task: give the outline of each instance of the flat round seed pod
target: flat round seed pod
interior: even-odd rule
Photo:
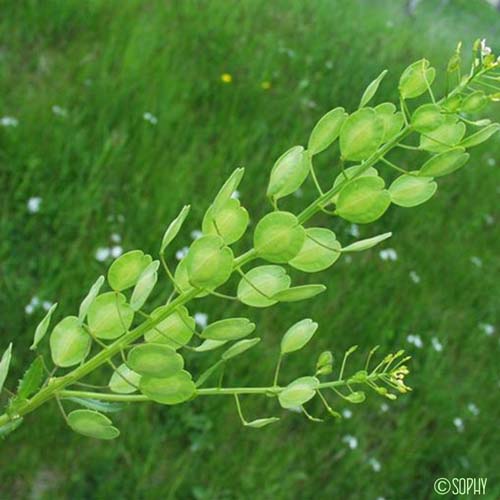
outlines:
[[[229,340],[236,340],[245,337],[250,334],[255,330],[256,325],[246,318],[229,318],[212,323],[205,328],[200,337],[207,339],[228,341]]]
[[[140,250],[133,250],[122,255],[112,263],[108,271],[108,282],[112,289],[116,291],[121,291],[129,288],[135,285],[141,274],[152,261],[152,257],[150,255],[146,255]]]
[[[261,428],[278,421],[281,419],[277,417],[269,417],[267,418],[262,418],[254,420],[250,422],[245,423],[245,426],[250,427],[257,428]]]
[[[91,331],[96,337],[103,339],[114,339],[119,337],[125,333],[131,326],[134,316],[134,312],[130,305],[126,303],[126,299],[124,295],[113,292],[107,292],[97,297],[91,305],[88,311],[88,324]]]
[[[278,399],[280,404],[283,408],[288,409],[302,406],[304,404],[313,398],[319,385],[319,380],[315,377],[302,377],[297,379],[291,383],[278,394]]]
[[[202,231],[206,234],[219,234],[227,245],[231,244],[239,240],[245,232],[249,222],[249,215],[246,209],[240,206],[240,202],[236,199],[231,198],[222,205],[216,215],[214,216],[212,207],[209,208],[205,214],[202,225]]]
[[[445,120],[445,115],[443,115],[440,106],[433,104],[424,104],[415,110],[411,118],[411,125],[417,132],[425,133],[433,131],[443,124]]]
[[[208,339],[203,341],[200,345],[193,349],[197,352],[205,352],[213,350],[218,348],[222,346],[228,342],[224,340],[222,341]]]
[[[460,111],[467,113],[475,113],[481,111],[489,103],[489,99],[483,91],[477,90],[466,96],[463,100],[460,107]]]
[[[194,286],[210,290],[214,289],[226,282],[229,278],[233,269],[233,254],[230,248],[225,245],[224,241],[220,236],[212,235],[205,235],[193,242],[186,257],[186,268],[190,284]]]
[[[425,93],[433,82],[435,77],[435,69],[431,67],[429,61],[425,59],[422,59],[413,63],[404,70],[400,78],[399,85],[399,92],[403,99],[415,98]]]
[[[113,427],[111,420],[101,413],[95,411],[83,409],[75,410],[67,415],[68,425],[76,432],[89,437],[107,440],[114,439],[119,436],[120,432],[117,428]]]
[[[324,115],[317,123],[311,133],[308,144],[308,150],[312,156],[313,155],[320,153],[329,147],[338,137],[343,124],[348,115],[343,107],[337,107]]]
[[[192,398],[195,394],[196,388],[191,376],[187,371],[182,370],[169,377],[163,378],[152,377],[146,376],[142,377],[140,384],[140,389],[143,394],[153,401],[163,404],[170,405],[180,404]]]
[[[81,323],[85,320],[90,306],[98,295],[103,284],[105,280],[104,276],[100,276],[92,286],[89,291],[87,295],[82,302],[79,309],[79,314],[78,316]]]
[[[342,127],[340,134],[340,148],[342,157],[346,160],[353,161],[359,161],[364,160],[371,156],[378,148],[381,144],[384,136],[384,121],[374,109],[370,108],[362,108],[355,112],[346,119]]]
[[[313,297],[325,291],[326,287],[321,284],[311,284],[309,285],[303,285],[289,288],[281,291],[275,294],[272,298],[280,302],[294,302],[308,299]]]
[[[76,365],[82,362],[87,356],[90,350],[91,344],[91,337],[84,329],[76,316],[68,316],[59,322],[54,328],[50,336],[50,347],[52,359],[55,365],[61,367],[68,367]]]
[[[347,185],[347,182],[355,178],[370,176],[371,177],[378,177],[378,171],[374,167],[370,167],[365,170],[363,165],[357,165],[345,169],[335,178],[333,186],[334,188],[342,184]],[[332,197],[331,202],[336,203],[339,195],[338,193]]]
[[[440,177],[452,173],[465,165],[470,155],[462,148],[456,148],[434,156],[427,160],[421,168],[419,172],[419,175],[430,177]]]
[[[213,214],[216,214],[226,203],[237,189],[243,177],[244,173],[244,168],[236,168],[232,173],[221,188],[217,194],[212,205]]]
[[[122,394],[130,394],[136,392],[141,378],[141,375],[137,373],[132,370],[123,362],[112,375],[108,384],[111,391]]]
[[[127,365],[134,371],[143,376],[148,376],[161,378],[168,377],[182,370],[184,366],[184,361],[182,357],[171,348],[163,344],[149,343],[134,347],[129,351],[127,359]]]
[[[302,271],[311,273],[325,270],[336,262],[340,256],[341,245],[336,239],[335,233],[328,229],[324,228],[306,228],[306,237],[302,246],[299,252],[293,259],[289,261],[290,266]]]
[[[343,253],[348,252],[357,252],[366,250],[371,248],[375,246],[379,243],[387,239],[392,236],[392,232],[387,232],[377,236],[357,241],[341,249]]]
[[[290,327],[282,338],[281,345],[281,354],[287,354],[302,349],[310,340],[312,338],[318,327],[318,323],[314,322],[310,319],[303,319]]]
[[[164,344],[176,350],[189,343],[194,333],[195,327],[195,320],[189,314],[185,307],[180,307],[173,312],[144,335],[146,342],[150,342]],[[151,313],[151,318],[154,320],[161,316],[169,306],[165,305],[157,308]]]
[[[130,305],[134,311],[140,310],[149,297],[157,282],[158,278],[158,270],[160,262],[157,259],[149,264],[140,276],[134,288],[130,301]]]
[[[459,144],[466,132],[466,125],[462,122],[456,122],[457,118],[452,115],[446,115],[445,118],[444,123],[434,130],[421,137],[419,148],[431,152],[436,152],[438,153],[447,151]]]
[[[468,148],[476,146],[486,141],[493,135],[500,130],[500,124],[496,123],[492,123],[473,134],[465,138],[459,145],[464,148]]]
[[[185,293],[192,289],[193,289],[193,285],[189,282],[189,278],[187,270],[186,261],[186,257],[179,262],[176,268],[174,275],[174,279],[181,292]],[[196,296],[196,298],[199,298],[207,296],[210,293],[205,291],[200,291]]]
[[[385,143],[395,136],[402,128],[404,124],[404,117],[401,111],[396,111],[396,107],[393,103],[389,103],[389,102],[380,104],[374,108],[377,113],[384,122],[384,133],[382,143]]]
[[[258,255],[262,258],[274,263],[285,263],[295,257],[301,248],[305,238],[305,230],[299,223],[297,217],[290,212],[277,211],[266,215],[259,221],[255,229],[254,236],[254,247]]]
[[[278,302],[271,297],[276,293],[289,287],[291,283],[291,279],[282,266],[269,265],[257,267],[246,273],[239,283],[237,291],[237,295],[240,301],[245,304],[254,307],[268,307]]]
[[[437,189],[437,184],[432,177],[427,177],[412,175],[402,175],[394,180],[394,181],[389,188],[392,203],[402,207],[413,207],[426,202],[433,196]]]
[[[228,360],[241,354],[245,352],[260,342],[261,338],[254,338],[248,339],[241,340],[237,342],[227,349],[221,356],[223,360]]]
[[[186,204],[182,209],[178,216],[171,222],[164,234],[161,245],[160,249],[160,253],[163,253],[166,248],[175,238],[179,232],[184,222],[188,215],[190,210],[190,206]]]

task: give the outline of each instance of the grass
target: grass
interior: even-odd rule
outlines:
[[[353,111],[365,86],[385,67],[390,69],[377,100],[395,99],[398,75],[405,66],[423,55],[441,69],[460,39],[467,48],[476,37],[498,38],[500,22],[497,12],[481,1],[421,2],[411,17],[402,2],[264,0],[104,1],[3,1],[0,23],[0,115],[17,117],[19,126],[0,129],[0,306],[1,346],[14,341],[13,376],[20,376],[30,357],[27,347],[42,310],[26,316],[24,306],[35,296],[60,303],[60,314],[73,314],[88,287],[107,266],[93,258],[97,248],[110,245],[110,234],[120,233],[123,247],[156,252],[163,230],[185,202],[194,206],[178,248],[190,243],[189,232],[198,228],[211,197],[236,165],[248,168],[240,196],[255,221],[266,212],[264,194],[270,166],[287,147],[305,142],[317,118],[337,104]],[[248,397],[241,400],[248,417],[281,414],[281,423],[259,430],[241,428],[233,402],[209,397],[181,407],[135,406],[115,418],[123,436],[112,444],[88,440],[68,431],[54,404],[42,408],[0,446],[0,498],[312,499],[317,498],[375,499],[432,498],[432,484],[437,477],[489,477],[486,498],[499,498],[498,453],[498,333],[487,337],[479,323],[498,325],[498,233],[490,220],[498,217],[499,171],[492,165],[500,151],[499,139],[474,150],[469,167],[441,181],[437,197],[412,211],[393,207],[381,221],[359,229],[363,238],[392,229],[394,237],[386,246],[397,250],[398,261],[381,261],[376,250],[342,260],[318,277],[329,291],[301,307],[282,305],[262,311],[250,310],[264,341],[228,374],[228,382],[254,383],[271,378],[280,337],[290,324],[307,315],[320,322],[320,333],[301,356],[290,356],[284,364],[284,377],[294,377],[309,370],[320,350],[332,349],[338,358],[353,343],[365,350],[379,343],[384,351],[404,347],[413,355],[411,384],[416,390],[384,410],[375,394],[361,407],[351,407],[352,418],[315,425],[292,413],[283,414],[270,401]],[[196,303],[192,311],[206,312],[214,320],[243,310],[238,306],[211,299]],[[342,242],[350,242],[349,225],[324,217],[317,222],[334,228]],[[303,199],[292,199],[288,208],[297,209],[314,196],[313,185],[306,185]],[[40,213],[29,214],[25,202],[34,195],[43,197]],[[420,350],[406,341],[407,334],[419,334],[425,344]],[[358,447],[352,451],[342,439],[349,434],[358,438]],[[399,162],[411,168],[415,155],[402,153]],[[322,179],[332,179],[332,166],[324,161]],[[142,119],[146,111],[159,119],[155,126]],[[222,84],[220,75],[227,72],[233,76],[232,84]],[[464,420],[463,433],[454,428],[453,418]],[[440,353],[431,346],[433,336],[444,345]],[[381,472],[374,472],[369,459],[379,460]],[[52,112],[53,105],[66,109],[65,117]],[[413,270],[422,278],[417,285],[408,276]],[[475,417],[467,407],[472,402],[481,410]],[[355,356],[351,370],[363,363],[360,355]],[[248,248],[251,230],[238,249]],[[272,82],[269,90],[262,89],[262,82]]]

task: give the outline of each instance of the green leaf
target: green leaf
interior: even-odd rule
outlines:
[[[402,112],[396,110],[396,106],[392,103],[387,102],[378,105],[374,108],[377,113],[384,123],[384,133],[382,143],[386,143],[390,139],[394,137],[402,128],[404,124],[404,116]]]
[[[10,343],[8,347],[4,352],[0,361],[0,394],[2,390],[7,376],[8,375],[11,358],[12,350],[12,343]]]
[[[222,354],[221,358],[226,361],[241,354],[245,352],[260,342],[261,338],[253,338],[251,339],[246,339],[238,341],[234,344]]]
[[[267,196],[277,200],[294,192],[299,188],[308,176],[310,169],[310,157],[307,151],[301,146],[294,146],[281,155],[275,163],[271,171],[269,183],[267,190]]]
[[[465,165],[470,155],[462,148],[456,148],[451,150],[434,156],[427,160],[421,168],[418,175],[430,177],[440,177],[452,173]]]
[[[465,138],[459,145],[464,148],[468,148],[476,146],[486,141],[493,135],[500,130],[500,124],[494,123],[487,126],[475,133]]]
[[[306,376],[295,380],[282,390],[278,395],[278,399],[280,404],[283,408],[288,409],[302,406],[304,404],[314,397],[319,386],[319,380],[315,377]]]
[[[216,340],[236,340],[247,336],[255,330],[256,325],[246,318],[230,318],[215,322],[207,326],[201,335],[202,338]]]
[[[229,278],[232,272],[233,260],[233,254],[230,248],[225,245],[224,241],[220,236],[212,235],[205,235],[193,242],[186,257],[186,269],[190,283],[196,287],[207,289],[214,289],[226,282]]]
[[[357,391],[349,394],[350,395],[345,396],[345,399],[354,404],[359,404],[364,402],[366,398],[365,393],[361,391]]]
[[[121,363],[113,373],[108,384],[111,391],[122,394],[130,394],[136,392],[137,388],[139,385],[141,379],[141,375],[131,369],[124,363]]]
[[[239,283],[237,291],[237,295],[240,301],[245,304],[254,307],[268,307],[278,302],[271,297],[276,293],[289,287],[291,282],[291,279],[282,266],[269,265],[257,267],[247,272]]]
[[[304,300],[311,298],[325,291],[327,287],[321,284],[310,284],[308,285],[303,285],[289,288],[278,292],[272,296],[272,299],[276,300],[280,302],[292,302]]]
[[[54,303],[50,308],[44,317],[41,321],[36,328],[32,345],[30,347],[31,350],[35,350],[40,341],[43,339],[48,329],[50,323],[51,317],[56,308],[58,304]]]
[[[202,229],[205,234],[213,234],[221,236],[227,245],[229,245],[239,240],[245,232],[249,222],[249,215],[246,209],[240,206],[240,201],[232,198],[222,205],[214,218],[212,206],[210,207],[205,214],[202,225]]]
[[[393,232],[387,232],[377,236],[357,241],[341,249],[343,253],[348,252],[358,252],[366,250],[371,248],[375,246],[379,243],[391,237]]]
[[[268,214],[261,219],[257,224],[254,234],[254,247],[259,257],[274,263],[286,263],[297,255],[303,245],[305,237],[305,229],[300,224],[296,216],[288,212],[276,211]]]
[[[327,375],[332,373],[333,369],[333,354],[329,351],[323,351],[319,356],[316,363],[316,375]]]
[[[112,263],[108,271],[108,280],[109,284],[114,291],[121,291],[130,288],[136,284],[141,274],[152,261],[152,257],[150,255],[146,255],[140,250],[134,250],[126,253],[121,256]]]
[[[227,343],[227,341],[223,341],[207,339],[203,341],[200,345],[193,349],[197,352],[205,352],[213,350],[218,348]]]
[[[147,266],[140,276],[135,286],[131,297],[130,304],[131,308],[135,311],[140,310],[149,297],[157,282],[158,278],[158,273],[157,273],[160,263],[157,259]]]
[[[236,191],[241,181],[244,174],[244,168],[236,168],[221,188],[216,196],[212,205],[212,214],[215,215],[219,212],[229,199],[231,199],[232,194]]]
[[[365,160],[373,154],[381,144],[384,136],[384,121],[374,109],[370,108],[362,108],[355,112],[346,119],[342,127],[340,134],[340,146],[341,154],[344,160],[357,161]]]
[[[387,73],[389,71],[385,69],[381,72],[379,76],[368,85],[362,96],[360,101],[359,108],[363,108],[369,103],[376,93],[381,82]]]
[[[321,271],[326,269],[335,263],[340,256],[341,245],[336,239],[335,233],[328,229],[324,228],[306,228],[306,237],[298,254],[293,259],[289,261],[290,266],[302,271],[312,273]]]
[[[17,391],[16,398],[22,399],[26,399],[39,390],[42,384],[44,377],[44,368],[42,356],[38,356],[31,364],[24,374],[19,383]]]
[[[261,428],[273,423],[274,423],[280,420],[280,418],[276,417],[270,417],[266,418],[262,418],[254,420],[250,422],[246,422],[244,425],[248,427],[257,428]]]
[[[80,306],[78,316],[80,323],[83,323],[87,315],[88,310],[98,295],[103,285],[105,280],[104,276],[100,276],[96,281],[91,287],[87,295],[82,302]]]
[[[467,113],[475,113],[481,111],[488,104],[489,100],[485,93],[483,91],[477,90],[466,96],[463,100],[460,107],[460,111]]]
[[[0,438],[4,438],[9,434],[14,431],[20,426],[23,421],[23,418],[18,418],[14,420],[13,420],[2,426],[0,426]]]
[[[435,193],[437,189],[437,184],[432,177],[428,177],[404,174],[395,179],[389,188],[392,203],[402,207],[413,207],[424,203],[430,199]]]
[[[287,354],[302,349],[310,340],[312,338],[318,327],[318,323],[314,322],[310,319],[303,319],[290,327],[282,338],[281,345],[281,354]]]
[[[425,59],[418,60],[406,68],[401,75],[399,83],[399,92],[403,99],[415,98],[426,92],[433,82],[435,77],[435,69],[431,67],[429,61]]]
[[[190,205],[185,205],[182,209],[178,215],[170,224],[164,234],[161,245],[160,250],[160,254],[162,254],[168,245],[172,242],[179,232],[183,224],[189,213],[190,209]]]
[[[424,104],[416,109],[411,118],[411,124],[414,129],[419,132],[424,133],[430,132],[441,126],[445,122],[445,118],[439,105],[433,104]]]
[[[187,371],[183,370],[167,378],[158,378],[146,376],[142,377],[140,384],[140,389],[142,393],[155,402],[168,405],[173,405],[182,403],[192,398],[195,394],[196,388],[191,376]]]
[[[184,359],[170,347],[163,344],[148,343],[133,347],[130,351],[127,358],[127,365],[135,372],[143,376],[148,376],[160,378],[164,378],[169,377],[182,370],[184,366]]]
[[[126,299],[124,295],[113,292],[107,292],[98,296],[91,305],[88,312],[88,324],[91,332],[97,337],[103,339],[114,339],[119,337],[127,331],[133,322],[134,314],[134,310],[126,303]]]
[[[66,401],[71,401],[85,408],[99,412],[108,413],[114,413],[122,411],[124,409],[124,405],[119,403],[113,402],[107,402],[99,400],[75,397],[65,398]]]
[[[363,224],[373,222],[382,216],[389,207],[391,200],[389,192],[383,188],[383,180],[379,177],[366,176],[355,179],[347,184],[340,193],[337,201],[336,212],[339,216],[351,222]]]
[[[113,426],[111,420],[104,415],[98,412],[85,409],[79,409],[71,412],[67,417],[68,425],[76,432],[86,436],[98,439],[109,440],[117,438],[120,433],[118,429]]]
[[[444,123],[434,130],[421,137],[419,148],[431,152],[436,152],[438,153],[447,151],[459,144],[466,132],[466,127],[464,123],[460,122],[456,122],[457,118],[452,115],[446,115],[445,118]]]
[[[347,116],[345,109],[341,107],[337,107],[324,115],[317,123],[311,133],[308,144],[308,150],[312,156],[313,155],[320,153],[329,147],[338,137],[342,126]]]
[[[76,365],[82,362],[87,356],[90,350],[91,344],[91,337],[84,329],[76,316],[68,316],[59,322],[53,330],[50,336],[50,346],[52,359],[55,365],[61,367],[68,367]]]
[[[187,309],[181,306],[170,314],[153,328],[145,333],[144,337],[147,342],[161,343],[167,345],[173,349],[177,349],[189,343],[193,335],[195,328],[195,320],[189,314]],[[151,314],[151,318],[155,320],[162,315],[169,308],[168,304],[157,308]]]

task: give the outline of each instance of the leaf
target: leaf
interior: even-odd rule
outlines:
[[[282,390],[278,395],[278,399],[281,406],[286,409],[294,408],[301,406],[310,400],[315,396],[317,388],[319,387],[319,380],[315,377],[306,376],[295,380]]]
[[[294,192],[299,188],[308,176],[310,169],[310,159],[309,155],[302,146],[294,146],[278,158],[271,171],[270,178],[267,190],[267,196],[277,200]]]
[[[365,160],[373,154],[381,144],[384,136],[384,121],[374,109],[370,108],[362,108],[355,112],[346,119],[342,127],[340,134],[340,149],[343,160],[358,161]]]
[[[459,145],[464,148],[468,148],[476,146],[486,141],[493,135],[500,130],[500,124],[494,123],[487,126],[475,133],[465,138]]]
[[[98,412],[85,409],[79,409],[71,412],[67,417],[68,425],[76,432],[86,436],[98,439],[109,440],[117,438],[120,433],[118,429],[113,426],[111,420],[104,415]]]
[[[141,375],[131,369],[124,363],[121,363],[113,373],[108,384],[111,391],[122,394],[130,394],[136,392],[139,385],[141,379]]]
[[[308,150],[311,155],[317,154],[328,148],[338,137],[343,124],[348,115],[343,107],[337,107],[324,115],[316,124],[311,133],[308,144]]]
[[[10,343],[8,347],[4,352],[0,361],[0,394],[2,390],[7,376],[8,375],[11,358],[12,348],[12,343]]]
[[[136,346],[131,349],[127,358],[127,365],[135,372],[143,376],[148,376],[160,378],[164,378],[169,377],[182,370],[184,366],[184,360],[181,355],[177,353],[171,348],[163,344],[149,343]]]
[[[431,67],[429,61],[425,59],[422,59],[413,63],[404,70],[399,81],[399,93],[403,99],[408,99],[417,97],[426,92],[433,82],[435,77],[435,69]]]
[[[90,351],[91,343],[91,337],[84,329],[76,316],[68,316],[59,322],[52,331],[49,341],[52,359],[55,365],[61,367],[68,367],[76,365],[82,362],[87,356]]]
[[[260,342],[261,338],[253,338],[251,339],[246,339],[238,341],[234,344],[222,354],[221,358],[226,361],[243,353],[251,348]]]
[[[291,282],[291,279],[282,266],[269,265],[257,267],[247,272],[239,283],[237,290],[237,295],[240,301],[245,304],[254,307],[268,307],[278,302],[271,297],[276,293],[289,287]]]
[[[433,104],[424,104],[416,109],[411,118],[411,126],[417,131],[423,133],[431,132],[443,124],[445,120],[445,118],[439,105]]]
[[[335,263],[340,256],[341,245],[336,239],[335,233],[328,229],[324,228],[306,228],[306,236],[299,252],[293,259],[289,261],[289,265],[301,271],[312,273],[321,271],[326,269]]]
[[[300,224],[296,216],[290,212],[276,211],[268,214],[261,219],[257,224],[254,234],[254,247],[259,257],[274,263],[286,263],[297,255],[301,248],[305,238],[305,229]]]
[[[149,297],[157,282],[158,278],[157,273],[160,263],[157,259],[148,265],[142,273],[135,286],[131,297],[130,304],[131,308],[135,311],[140,310]]]
[[[404,116],[402,112],[396,110],[396,106],[392,103],[387,102],[378,105],[374,108],[377,113],[384,123],[384,134],[383,138],[382,143],[386,143],[390,139],[396,135],[402,128],[404,124]]]
[[[65,398],[65,400],[73,402],[85,408],[99,412],[108,413],[114,413],[122,411],[124,409],[124,405],[114,402],[107,402],[99,400],[83,398],[75,397],[71,397],[69,398]]]
[[[39,390],[42,384],[44,376],[44,368],[42,356],[38,356],[31,364],[24,374],[19,383],[17,391],[16,398],[22,399],[26,399]]]
[[[221,341],[208,339],[204,341],[200,344],[200,345],[193,349],[197,352],[205,352],[213,350],[218,348],[227,343],[227,341]]]
[[[463,122],[456,123],[456,117],[452,115],[446,115],[445,118],[444,123],[436,129],[426,134],[426,136],[421,136],[419,148],[431,152],[436,152],[438,153],[447,151],[459,144],[466,132],[466,127]]]
[[[342,247],[342,252],[357,252],[366,250],[371,248],[375,246],[379,243],[391,237],[393,232],[388,232],[377,236],[357,241],[343,248]]]
[[[179,232],[183,224],[189,213],[190,209],[190,205],[185,205],[181,211],[178,215],[170,224],[164,234],[161,245],[160,250],[160,254],[162,254],[168,245],[172,242]]]
[[[121,256],[112,263],[108,271],[108,280],[109,284],[114,291],[121,291],[130,288],[136,284],[141,274],[152,261],[152,257],[150,255],[146,255],[140,250],[134,250],[126,253]]]
[[[147,342],[161,343],[167,345],[173,349],[177,349],[189,343],[193,335],[195,328],[195,320],[189,315],[188,310],[184,307],[180,307],[170,314],[153,328],[145,333],[144,337]],[[157,308],[150,315],[152,320],[156,320],[159,317],[169,308],[168,304]]]
[[[210,207],[205,214],[202,225],[202,229],[205,234],[213,234],[221,236],[226,244],[229,245],[239,240],[245,232],[249,222],[249,215],[246,209],[240,206],[240,201],[232,198],[222,205],[214,218],[212,206]]]
[[[201,337],[205,339],[220,340],[226,341],[231,340],[236,340],[245,337],[250,334],[255,330],[256,325],[246,318],[230,318],[215,322],[206,327],[204,331],[202,332]]]
[[[366,398],[366,396],[364,392],[360,391],[356,391],[349,394],[350,395],[345,396],[345,399],[354,404],[359,404],[364,402]]]
[[[273,423],[274,423],[280,420],[280,418],[276,417],[270,417],[266,418],[262,418],[254,420],[250,422],[246,422],[244,425],[248,427],[257,428],[261,428]]]
[[[158,378],[146,376],[142,377],[140,384],[140,389],[142,393],[155,402],[168,405],[175,405],[186,401],[192,398],[196,392],[196,388],[190,375],[187,371],[183,370],[167,378]]]
[[[237,189],[241,181],[244,174],[244,168],[236,168],[232,173],[221,188],[216,196],[212,205],[212,209],[213,215],[217,214],[231,197],[232,195]]]
[[[419,175],[430,177],[440,177],[452,173],[465,165],[470,155],[462,148],[456,148],[434,156],[424,163],[419,172]]]
[[[437,184],[432,177],[428,177],[404,174],[395,179],[389,188],[392,203],[402,207],[413,207],[424,203],[430,199],[435,193],[437,189]]]
[[[355,179],[346,185],[339,194],[336,207],[336,213],[341,217],[351,222],[363,224],[373,222],[382,216],[389,207],[391,200],[389,192],[383,188],[383,180],[379,177],[366,176]]]
[[[369,103],[376,93],[381,82],[389,70],[386,69],[381,72],[379,76],[368,85],[361,98],[360,103],[358,107],[361,108],[365,107]]]
[[[113,292],[107,292],[98,296],[91,305],[88,312],[88,324],[91,332],[97,337],[103,339],[114,339],[119,337],[124,334],[132,324],[134,316],[134,312],[130,305],[126,303],[126,299],[124,295]]]
[[[304,300],[311,298],[325,291],[327,287],[321,284],[311,284],[309,285],[305,285],[293,287],[280,291],[273,295],[271,298],[280,302],[292,302]]]
[[[82,302],[80,306],[78,316],[80,323],[83,323],[87,315],[88,310],[98,295],[103,285],[105,280],[104,276],[100,276],[96,281],[91,287],[87,295]]]
[[[51,317],[56,308],[58,304],[54,303],[50,308],[44,317],[41,321],[36,328],[32,345],[30,346],[30,350],[35,350],[40,341],[43,339],[48,329],[50,323]]]
[[[314,322],[310,319],[303,319],[290,327],[282,338],[281,345],[281,354],[287,354],[302,349],[310,340],[312,338],[318,327],[318,323]]]
[[[460,110],[465,113],[475,113],[481,111],[488,104],[489,100],[485,93],[481,90],[477,90],[466,96],[461,103]]]
[[[230,248],[225,245],[224,241],[220,236],[212,235],[205,235],[193,242],[186,257],[186,269],[190,283],[196,287],[207,289],[214,289],[226,282],[229,278],[232,272],[233,260],[233,254]]]

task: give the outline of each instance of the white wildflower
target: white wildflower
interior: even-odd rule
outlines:
[[[416,284],[418,284],[421,282],[421,278],[420,277],[416,271],[412,270],[409,274],[410,279]]]
[[[481,323],[480,322],[479,327],[483,332],[485,334],[488,336],[492,336],[495,332],[496,330],[494,325],[486,323]]]
[[[347,435],[342,438],[342,442],[346,443],[349,447],[351,449],[356,449],[358,445],[358,441],[357,438],[351,435]]]
[[[68,116],[67,115],[67,110],[57,105],[53,105],[51,109],[54,115],[64,117]]]
[[[443,346],[439,339],[436,337],[434,337],[431,339],[432,345],[435,351],[440,352],[443,350]]]
[[[360,234],[359,227],[358,225],[353,223],[353,224],[350,225],[349,230],[349,234],[356,238],[359,238]]]
[[[95,257],[99,262],[102,262],[106,260],[110,257],[110,249],[108,248],[101,247],[96,250]]]
[[[381,470],[381,463],[375,458],[370,458],[368,462],[371,467],[372,467],[373,471],[378,472]]]
[[[352,256],[350,255],[346,255],[343,257],[343,261],[348,264],[350,264],[352,261]]]
[[[190,249],[186,246],[176,251],[175,255],[176,259],[180,261],[181,260],[186,256],[189,250]]]
[[[203,232],[201,230],[197,229],[192,231],[191,231],[190,235],[193,240],[197,240],[198,239],[202,236],[203,236]]]
[[[382,403],[380,406],[380,410],[382,413],[386,413],[389,409],[389,405],[386,403]]]
[[[492,53],[492,49],[488,46],[486,44],[486,39],[482,39],[480,49],[481,47],[481,54],[483,57],[486,56],[490,55]]]
[[[473,403],[469,403],[467,407],[469,411],[472,415],[477,416],[480,414],[480,411],[478,407]]]
[[[471,256],[470,259],[471,263],[477,267],[481,268],[483,264],[482,260],[479,257],[475,256]]]
[[[496,159],[491,157],[487,159],[487,164],[492,167],[496,165]]]
[[[26,314],[30,315],[33,314],[35,308],[34,307],[32,304],[29,304],[25,306],[25,310]]]
[[[47,311],[52,307],[53,303],[49,301],[43,301],[42,304],[42,308],[46,311]]]
[[[464,423],[462,419],[458,417],[457,417],[453,419],[453,423],[459,433],[464,431]]]
[[[486,224],[492,226],[490,225],[494,225],[495,221],[495,218],[490,214],[484,214],[484,217],[483,215]]]
[[[198,312],[194,314],[194,318],[195,322],[199,327],[203,329],[207,327],[208,321],[208,315],[205,313]]]
[[[42,204],[42,198],[40,197],[32,197],[28,199],[27,206],[29,212],[31,213],[35,213],[39,212],[41,204]]]
[[[158,120],[156,116],[149,112],[145,112],[143,115],[143,119],[153,125],[156,125],[158,122]]]
[[[347,419],[350,419],[352,416],[352,411],[349,409],[346,409],[342,410],[342,416]]]
[[[121,256],[123,252],[123,248],[121,246],[117,245],[115,246],[114,246],[110,249],[110,253],[113,258],[117,258]]]
[[[234,191],[231,195],[231,198],[236,199],[240,199],[240,192],[238,190]]]
[[[385,261],[389,260],[392,261],[396,261],[398,257],[397,254],[396,250],[395,250],[391,248],[387,248],[380,251],[379,254],[380,258]]]
[[[423,342],[420,336],[411,334],[407,336],[407,342],[408,342],[414,345],[418,348],[422,348],[423,346]]]
[[[121,235],[117,233],[112,233],[110,237],[111,241],[115,243],[120,243],[122,239]]]
[[[19,122],[18,121],[16,118],[8,116],[5,116],[0,119],[0,125],[6,127],[17,127]]]

